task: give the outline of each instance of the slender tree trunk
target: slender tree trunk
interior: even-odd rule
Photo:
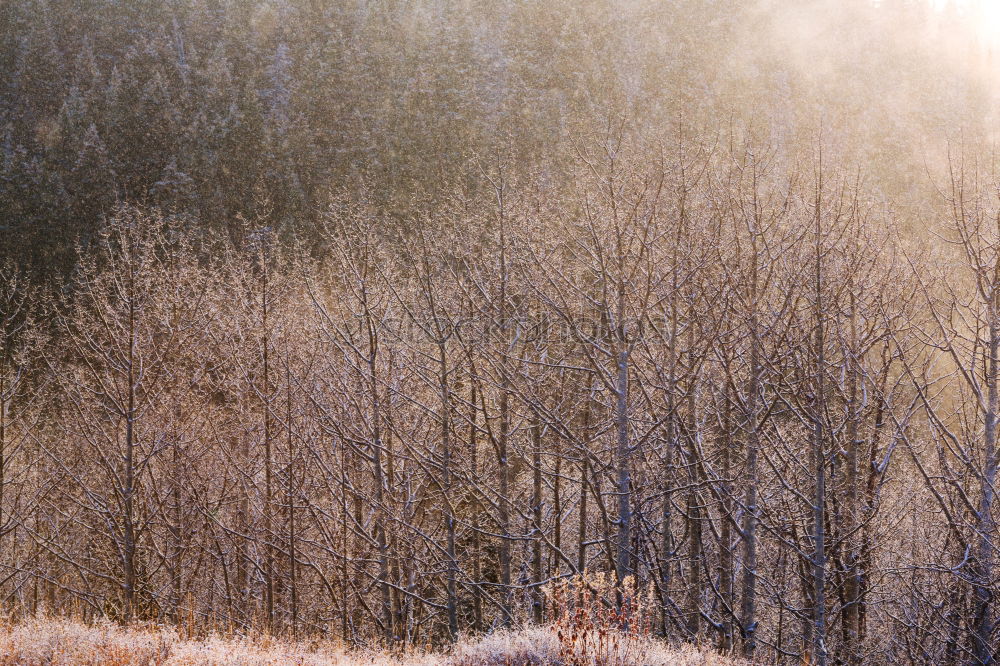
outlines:
[[[7,479],[7,425],[9,396],[7,395],[8,387],[6,379],[6,374],[10,356],[7,340],[3,340],[3,355],[0,359],[0,526],[3,526],[6,515],[4,511],[4,504]],[[4,552],[2,535],[0,535],[0,559]]]
[[[675,453],[677,449],[677,429],[672,416],[667,421],[668,432],[661,472],[662,509],[661,522],[662,526],[660,550],[661,554],[659,565],[659,578],[662,633],[665,638],[669,635],[670,622],[672,573],[671,566],[675,547],[672,528],[673,518],[673,502],[672,481]],[[671,395],[667,408],[669,413],[673,408]]]
[[[824,438],[825,398],[825,348],[822,258],[822,230],[821,226],[822,176],[820,171],[820,180],[817,187],[815,213],[815,362],[816,366],[814,420],[812,451],[815,479],[815,492],[813,500],[813,542],[814,548],[813,565],[813,613],[812,644],[813,658],[818,666],[825,666],[827,658],[826,641],[826,611],[825,604],[826,559],[825,509],[826,475]]]
[[[502,625],[508,627],[512,624],[513,618],[511,606],[512,582],[510,505],[510,472],[508,454],[510,419],[508,378],[504,367],[500,398],[500,425],[498,441],[499,487],[498,509],[500,540],[499,546]]]
[[[451,475],[451,431],[450,398],[447,380],[448,369],[445,342],[438,341],[440,371],[439,380],[441,403],[441,432],[443,452],[443,491],[447,494],[444,498],[448,563],[447,564],[447,607],[449,632],[452,639],[457,639],[459,630],[458,619],[457,579],[458,575],[456,547],[456,537],[455,518],[452,507],[451,486],[452,482]]]
[[[722,501],[722,512],[720,542],[720,593],[723,609],[721,649],[729,653],[733,648],[734,573],[733,568],[732,533],[732,522],[735,518],[733,509],[731,480],[732,472],[732,431],[731,400],[727,382],[722,395],[723,405],[722,431],[720,439],[721,451],[721,466],[722,482],[720,490]]]
[[[236,593],[239,597],[238,602],[238,607],[243,613],[244,623],[246,619],[246,608],[250,601],[249,596],[249,561],[250,557],[249,548],[249,534],[250,527],[249,496],[249,488],[243,483],[238,507],[237,520],[241,535],[235,537],[236,541],[236,568],[235,577]],[[239,447],[243,464],[249,466],[251,462],[251,456],[249,448],[249,439],[244,437]]]
[[[533,452],[533,478],[532,507],[534,538],[532,544],[532,561],[534,584],[532,592],[532,611],[533,621],[537,624],[542,624],[544,613],[544,597],[541,585],[543,583],[542,544],[542,482],[541,463],[542,429],[539,415],[535,413],[532,428]]]
[[[354,641],[350,617],[350,583],[349,570],[350,546],[348,525],[349,521],[349,512],[347,494],[347,478],[346,445],[342,440],[339,444],[340,481],[341,545],[341,579],[340,583],[341,613],[341,632],[343,641]]]
[[[286,355],[286,415],[287,437],[287,486],[286,497],[288,516],[288,538],[290,595],[291,611],[291,633],[293,637],[297,635],[299,603],[297,573],[297,534],[296,511],[295,465],[296,459],[293,433],[292,416],[292,402],[290,362],[290,351]]]
[[[617,372],[615,398],[616,432],[617,444],[616,448],[618,516],[617,552],[616,567],[617,580],[619,585],[634,572],[633,555],[631,551],[631,527],[632,523],[631,502],[631,454],[628,436],[629,417],[628,412],[628,375],[629,353],[623,328],[623,324],[619,324],[617,359]],[[619,312],[623,312],[624,308],[619,306]]]
[[[498,274],[500,279],[498,301],[498,318],[503,334],[504,347],[499,365],[500,371],[500,430],[497,445],[498,452],[500,497],[498,498],[499,530],[501,535],[499,544],[502,626],[509,627],[513,624],[512,601],[512,582],[510,496],[511,477],[509,457],[511,375],[508,356],[512,350],[512,341],[509,334],[508,287],[509,275],[507,261],[508,244],[506,219],[506,188],[501,171],[496,189],[499,236],[499,257]]]
[[[701,632],[701,612],[703,552],[703,500],[699,489],[704,482],[701,464],[702,457],[697,434],[697,402],[698,378],[695,368],[697,361],[694,354],[695,328],[693,322],[690,326],[689,360],[691,377],[687,398],[687,423],[685,427],[688,447],[691,488],[688,493],[687,515],[689,531],[689,561],[687,590],[688,622],[688,634],[696,643],[699,639]]]
[[[265,619],[268,629],[273,628],[274,622],[274,555],[272,547],[273,524],[272,511],[272,429],[270,401],[271,390],[270,377],[270,345],[268,325],[269,306],[268,279],[266,257],[262,262],[261,303],[261,342],[263,354],[263,385],[261,389],[264,451],[265,493],[263,506],[264,520],[264,554],[265,558],[264,569]]]
[[[172,585],[171,615],[175,623],[180,621],[180,607],[182,600],[182,565],[183,547],[182,536],[183,532],[181,499],[180,492],[180,480],[183,474],[181,466],[179,447],[181,442],[177,441],[172,448],[172,466],[174,477],[171,486],[172,514],[172,523],[170,529],[173,542],[172,547],[171,581]],[[181,411],[178,406],[177,412]]]
[[[126,603],[124,616],[127,623],[135,617],[137,596],[136,547],[136,539],[134,521],[135,463],[136,376],[137,316],[134,268],[130,266],[129,285],[129,312],[128,316],[129,338],[127,381],[126,431],[125,435],[123,504],[124,512],[123,521],[124,541],[123,545]]]
[[[391,589],[389,582],[389,562],[388,541],[386,536],[385,505],[385,483],[382,454],[383,445],[382,438],[381,407],[377,369],[378,351],[378,333],[368,309],[366,294],[364,306],[368,341],[368,389],[371,395],[371,414],[372,441],[371,452],[374,474],[375,496],[375,537],[379,561],[379,572],[378,577],[381,600],[381,609],[384,639],[390,644],[394,641],[395,631],[393,625],[393,619]]]
[[[753,658],[756,646],[757,547],[757,529],[759,521],[758,490],[760,483],[758,464],[761,426],[759,412],[763,399],[762,380],[761,341],[758,318],[759,281],[758,272],[758,238],[760,234],[759,207],[756,197],[757,187],[755,166],[754,177],[754,218],[751,233],[751,264],[748,277],[750,287],[748,297],[750,311],[748,320],[750,369],[747,391],[747,402],[746,483],[744,495],[744,512],[741,532],[743,547],[743,570],[740,630],[742,640],[743,656]]]
[[[580,483],[580,502],[577,545],[577,570],[581,573],[585,572],[587,567],[587,534],[589,482],[588,477],[589,459],[590,455],[589,448],[589,437],[592,403],[590,391],[590,387],[588,387],[583,410],[583,420],[581,450]]]
[[[561,491],[562,459],[562,451],[561,440],[556,439],[554,468],[553,491],[553,513],[554,517],[553,534],[553,546],[552,561],[546,574],[548,576],[552,575],[552,568],[558,573],[562,568],[561,554],[562,550],[563,512]]]
[[[472,560],[473,578],[476,584],[473,590],[473,631],[482,632],[484,627],[482,593],[482,540],[480,518],[478,507],[473,509],[471,518],[472,536]],[[469,403],[470,407],[469,422],[469,442],[471,477],[474,481],[478,481],[479,475],[477,431],[477,397],[476,384],[475,380],[470,380]]]
[[[998,350],[1000,346],[1000,280],[994,279],[988,307],[989,325],[989,341],[987,369],[987,406],[984,429],[984,451],[985,467],[983,475],[980,504],[976,520],[977,525],[976,570],[974,580],[974,621],[973,630],[974,656],[980,664],[993,663],[992,633],[994,629],[992,580],[994,564],[994,539],[996,528],[993,516],[994,490],[998,464],[996,445],[998,394]],[[997,261],[995,278],[1000,276],[1000,260]]]
[[[848,551],[845,564],[844,603],[842,622],[845,636],[846,661],[850,664],[856,664],[860,662],[861,616],[861,561],[860,546],[862,534],[860,530],[859,476],[858,463],[861,444],[859,428],[860,410],[858,394],[861,380],[859,361],[855,356],[858,352],[857,311],[857,299],[851,284],[849,288],[851,345],[847,352],[845,362],[849,364],[847,374],[849,383],[846,427],[847,447],[844,475],[845,488],[844,501],[846,505],[843,527]]]
[[[13,386],[8,386],[6,374],[10,359],[10,352],[5,339],[3,357],[0,361],[0,527],[6,519],[5,506],[5,497],[7,481],[7,434],[9,406],[15,390]],[[0,537],[0,557],[4,551],[2,547],[3,541]],[[12,395],[8,396],[10,390]]]

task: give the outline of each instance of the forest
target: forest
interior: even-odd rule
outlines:
[[[1000,447],[1000,163],[998,159],[1000,8],[988,0],[379,0],[5,0],[0,7],[0,616],[15,624],[41,618],[264,634],[403,653],[553,626],[561,642],[593,627],[731,656],[735,663],[994,664],[1000,653]],[[559,655],[551,664],[640,664]]]

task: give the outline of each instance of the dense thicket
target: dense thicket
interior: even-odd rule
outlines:
[[[5,609],[227,625],[415,645],[555,616],[553,585],[564,578],[656,633],[770,660],[915,663],[991,662],[997,650],[996,474],[1000,299],[1000,182],[986,129],[994,116],[988,51],[974,44],[976,13],[903,2],[806,3],[791,9],[747,1],[718,14],[712,3],[289,2],[63,3],[9,0],[0,13],[0,593]]]
[[[995,648],[995,499],[1000,232],[993,180],[965,153],[944,191],[960,261],[916,254],[898,240],[891,214],[851,170],[816,158],[786,172],[777,151],[746,138],[722,148],[685,135],[651,154],[618,125],[580,154],[571,172],[573,187],[556,197],[543,181],[520,178],[502,158],[482,165],[483,197],[453,196],[438,210],[439,220],[411,219],[408,234],[369,200],[339,199],[320,218],[328,253],[317,261],[278,241],[270,227],[243,222],[234,241],[193,234],[191,219],[132,207],[117,207],[79,261],[66,294],[47,306],[7,267],[3,273],[0,440],[0,555],[5,603],[15,610],[70,610],[122,619],[183,619],[414,644],[552,616],[548,587],[564,576],[611,594],[603,603],[641,605],[654,632],[764,657],[929,662],[987,658]]]

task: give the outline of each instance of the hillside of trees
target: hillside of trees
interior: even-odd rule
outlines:
[[[6,0],[0,10],[0,227],[6,233],[0,256],[24,262],[35,273],[66,279],[76,259],[75,244],[90,242],[117,201],[141,204],[194,217],[200,227],[224,232],[238,216],[257,214],[261,197],[270,202],[268,221],[287,239],[293,232],[310,239],[333,189],[368,193],[385,211],[402,218],[438,204],[455,189],[485,190],[474,162],[504,148],[520,166],[556,187],[566,185],[577,148],[603,134],[609,118],[627,116],[634,131],[654,145],[679,124],[715,139],[748,129],[791,154],[809,156],[820,123],[845,165],[859,165],[898,206],[922,206],[931,192],[925,170],[944,156],[946,139],[961,133],[989,138],[995,125],[993,45],[981,36],[982,9],[938,0],[811,0],[791,4],[774,0],[742,0],[720,7],[708,0],[507,2],[499,0],[343,0],[80,0]]]
[[[604,2],[205,0],[60,2],[7,0],[0,11],[0,605],[7,616],[66,615],[88,622],[163,623],[411,650],[537,625],[576,631],[593,622],[617,634],[693,644],[762,663],[994,663],[1000,644],[997,480],[1000,385],[1000,172],[996,153],[997,81],[989,4],[883,0]]]

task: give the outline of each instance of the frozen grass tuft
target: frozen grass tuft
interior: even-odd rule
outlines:
[[[433,656],[419,655],[398,658],[375,652],[360,651],[346,652],[331,642],[294,642],[266,636],[251,638],[228,637],[217,635],[195,640],[182,638],[174,628],[153,626],[126,628],[110,623],[88,625],[68,620],[40,617],[0,626],[0,666],[69,666],[73,665],[112,666],[138,665],[151,666],[188,666],[227,665],[254,666],[294,664],[300,666],[328,666],[332,664],[347,666],[418,666],[441,663],[441,659]]]
[[[474,642],[464,642],[458,645],[448,663],[458,666],[702,666],[735,666],[742,662],[690,646],[673,647],[655,639],[646,637],[609,637],[605,648],[579,641],[568,647],[564,638],[560,638],[558,625],[546,627],[533,627],[513,632],[499,631]]]
[[[649,636],[605,634],[604,643],[579,639],[570,644],[561,624],[498,632],[459,643],[450,654],[436,653],[393,656],[376,651],[346,651],[332,642],[314,641],[293,642],[272,637],[238,638],[215,635],[200,639],[184,639],[174,628],[154,626],[121,627],[111,623],[85,624],[63,619],[38,617],[0,625],[0,666],[123,666],[127,665],[162,666],[238,665],[243,666],[283,665],[314,666],[422,666],[434,664],[453,666],[518,666],[541,665],[564,666],[679,666],[698,665],[733,666],[739,662],[689,646],[671,647]]]

